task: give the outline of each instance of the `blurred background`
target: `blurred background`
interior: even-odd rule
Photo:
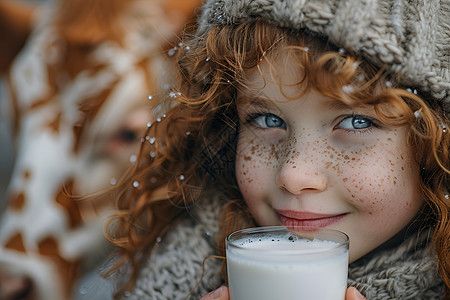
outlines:
[[[111,246],[104,237],[104,221],[114,210],[114,198],[107,196],[78,200],[77,195],[88,195],[115,184],[134,162],[141,143],[141,137],[148,125],[160,111],[157,106],[154,112],[149,102],[155,103],[169,91],[175,51],[184,44],[177,38],[185,24],[195,18],[195,10],[202,0],[0,0],[2,16],[0,20],[0,38],[0,71],[5,72],[10,60],[26,36],[29,23],[39,20],[28,43],[16,59],[12,72],[0,79],[0,214],[0,299],[23,299],[17,295],[36,296],[31,299],[54,300],[64,299],[95,300],[110,299],[115,285],[99,275],[110,265]],[[50,13],[46,17],[34,20],[35,15],[30,15],[29,5],[47,6],[42,12]],[[15,114],[16,127],[17,145],[11,133]],[[55,24],[60,24],[61,36],[54,30]],[[21,8],[21,2],[28,4]]]
[[[12,168],[14,161],[14,151],[13,151],[9,125],[7,120],[5,104],[4,97],[4,93],[3,80],[0,76],[0,212],[3,207],[5,203],[5,191],[11,174]],[[25,2],[40,3],[48,2],[52,0],[21,0]]]
[[[12,167],[14,160],[14,154],[12,148],[12,143],[11,138],[9,132],[9,125],[6,119],[5,113],[4,102],[4,93],[2,85],[0,85],[0,199],[1,207],[2,209],[4,204],[5,190],[8,183]]]

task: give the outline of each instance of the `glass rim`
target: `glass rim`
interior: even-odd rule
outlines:
[[[324,249],[311,249],[311,251],[305,251],[307,252],[316,253],[324,251],[328,251],[344,247],[348,248],[349,242],[349,236],[345,232],[335,229],[325,228],[321,227],[305,226],[289,226],[277,225],[275,226],[267,226],[251,227],[243,229],[238,230],[231,233],[225,238],[226,245],[231,247],[235,249],[250,250],[249,248],[244,246],[240,246],[234,243],[232,239],[238,237],[243,234],[256,234],[260,233],[262,234],[270,232],[291,232],[294,234],[301,234],[314,236],[315,235],[323,233],[323,234],[332,233],[336,237],[343,240],[337,241],[332,241],[337,243],[331,247],[328,247]],[[280,251],[287,254],[290,252],[294,252],[297,250],[275,250],[276,252]],[[263,249],[258,249],[252,248],[251,251],[266,251]],[[301,230],[296,231],[295,229],[308,229],[310,230],[299,231]],[[300,238],[304,238],[301,235]]]

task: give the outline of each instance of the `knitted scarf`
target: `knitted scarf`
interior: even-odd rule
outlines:
[[[205,272],[200,284],[196,287],[202,273],[202,263],[207,256],[214,255],[215,243],[214,235],[219,231],[217,220],[221,205],[219,199],[211,199],[204,201],[193,209],[189,218],[184,219],[174,227],[172,231],[166,236],[148,263],[142,270],[134,290],[126,293],[123,299],[133,300],[152,299],[158,300],[173,299],[184,299],[193,291],[188,299],[197,299],[223,284],[221,277],[221,268],[223,260],[215,258],[207,259],[204,268]],[[428,232],[410,237],[395,248],[375,253],[350,265],[348,285],[356,286],[369,300],[400,299],[444,299],[444,286],[437,272],[436,262],[430,255],[427,244]]]
[[[437,271],[437,261],[430,255],[429,242],[430,231],[428,230],[409,237],[398,246],[385,251],[377,252],[364,258],[350,265],[348,284],[355,287],[370,300],[405,299],[421,299],[425,300],[436,299],[444,299],[445,290],[442,280]]]

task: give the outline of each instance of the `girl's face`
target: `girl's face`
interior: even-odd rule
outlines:
[[[237,149],[236,166],[236,176],[242,194],[252,214],[259,225],[297,225],[325,227],[344,231],[350,237],[350,261],[354,261],[388,240],[407,225],[417,213],[423,202],[419,188],[419,169],[413,149],[406,144],[406,127],[389,127],[379,122],[372,106],[350,107],[312,90],[297,100],[286,99],[300,93],[299,86],[284,86],[281,92],[278,84],[272,81],[270,74],[263,79],[256,70],[250,74],[246,84],[252,87],[239,95],[237,103],[241,127]],[[298,82],[300,74],[295,74],[295,67],[278,67],[279,80],[286,84]],[[267,63],[263,62],[261,66],[263,74],[269,74]]]

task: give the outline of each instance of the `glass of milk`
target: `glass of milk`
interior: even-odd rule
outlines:
[[[226,239],[226,247],[228,282],[230,290],[231,300],[300,300],[344,300],[347,286],[349,238],[345,233],[335,230],[321,228],[303,227],[268,226],[245,229],[230,234]]]

